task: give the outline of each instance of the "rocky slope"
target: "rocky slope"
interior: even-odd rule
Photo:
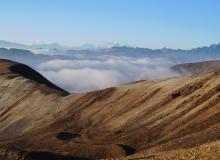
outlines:
[[[184,74],[197,74],[201,73],[216,72],[220,71],[220,60],[215,60],[211,61],[206,61],[202,62],[192,63],[179,64],[171,67],[171,69],[179,73]]]
[[[208,158],[219,159],[220,135],[220,73],[210,73],[191,76],[178,77],[154,81],[144,81],[125,85],[115,88],[110,88],[93,92],[77,94],[69,94],[51,83],[39,74],[27,66],[10,61],[4,60],[0,60],[0,159],[11,160],[54,160],[91,159],[113,158],[130,159],[203,159]]]

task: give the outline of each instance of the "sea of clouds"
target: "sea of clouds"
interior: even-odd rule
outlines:
[[[31,66],[56,85],[70,92],[85,92],[103,89],[105,88],[117,86],[128,83],[143,80],[150,80],[161,79],[170,77],[179,76],[180,74],[171,70],[170,67],[177,64],[210,60],[220,59],[220,54],[202,53],[178,52],[173,51],[169,53],[160,52],[140,54],[140,50],[134,49],[126,49],[121,52],[121,50],[116,52],[111,49],[103,51],[101,50],[89,51],[77,51],[71,52],[67,51],[57,52],[57,50],[49,50],[40,54],[38,53],[26,55],[30,53],[23,53],[17,54],[13,53],[7,54],[0,54],[0,58],[8,59],[23,63]]]
[[[57,59],[44,62],[38,65],[37,70],[50,80],[59,86],[71,92],[84,92],[97,90],[102,89],[109,87],[116,86],[127,83],[142,80],[151,80],[164,78],[168,77],[177,76],[178,74],[171,70],[170,71],[170,66],[175,65],[175,63],[168,59],[163,57],[154,58],[144,57],[137,57],[115,56],[100,56],[94,57],[92,59],[85,56],[80,59],[73,59],[65,60]]]

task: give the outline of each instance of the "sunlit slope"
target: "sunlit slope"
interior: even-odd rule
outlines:
[[[0,63],[0,133],[0,139],[12,138],[26,132],[30,130],[34,130],[39,127],[37,124],[44,125],[43,121],[47,118],[52,118],[51,116],[59,110],[58,106],[60,106],[61,102],[61,97],[68,94],[52,84],[39,74],[27,66],[9,61],[1,60]],[[45,117],[45,119],[42,118]]]
[[[179,77],[162,80],[152,81],[146,81],[129,84],[118,87],[88,93],[76,94],[69,94],[52,84],[43,77],[27,66],[23,66],[22,70],[28,70],[30,74],[26,74],[18,68],[21,64],[8,61],[0,61],[0,113],[0,143],[1,147],[0,154],[5,159],[20,159],[24,157],[35,160],[39,159],[76,159],[87,158],[91,159],[110,158],[117,158],[129,155],[132,157],[149,156],[153,154],[160,154],[163,159],[169,159],[169,155],[182,154],[186,150],[195,150],[195,154],[203,154],[197,150],[198,147],[205,148],[210,145],[215,149],[219,149],[220,129],[220,73],[211,73],[185,77]],[[213,157],[210,153],[208,156]]]

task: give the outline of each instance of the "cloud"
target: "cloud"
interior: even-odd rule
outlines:
[[[50,80],[59,86],[71,92],[83,92],[96,90],[103,89],[108,87],[117,86],[126,83],[141,80],[150,80],[163,78],[167,77],[176,76],[177,74],[169,69],[169,66],[173,65],[173,63],[167,59],[161,58],[143,58],[108,56],[98,56],[92,59],[82,59],[62,60],[58,59],[49,61],[42,63],[38,66],[38,70],[45,76]]]
[[[70,91],[75,92],[81,92],[88,91],[97,90],[108,87],[115,86],[116,86],[124,81],[122,76],[119,72],[112,70],[100,70],[88,68],[83,68],[81,69],[62,69],[58,71],[48,71],[44,73],[49,79],[54,81],[55,83],[64,88]]]

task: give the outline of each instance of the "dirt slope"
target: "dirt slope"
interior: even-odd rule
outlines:
[[[145,81],[88,93],[76,94],[70,94],[55,86],[48,81],[29,67],[9,61],[1,60],[0,67],[0,159],[13,160],[42,160],[59,159],[63,160],[82,159],[120,158],[143,159],[181,159],[181,157],[198,156],[203,159],[210,157],[218,160],[220,141],[220,73],[211,73],[185,77],[179,77],[155,81]],[[210,146],[212,150],[206,150]]]
[[[212,61],[206,61],[202,62],[192,63],[179,64],[171,67],[171,69],[179,73],[184,74],[190,74],[190,73],[194,74],[205,73],[212,72],[216,72],[220,71],[220,60],[214,60]]]

